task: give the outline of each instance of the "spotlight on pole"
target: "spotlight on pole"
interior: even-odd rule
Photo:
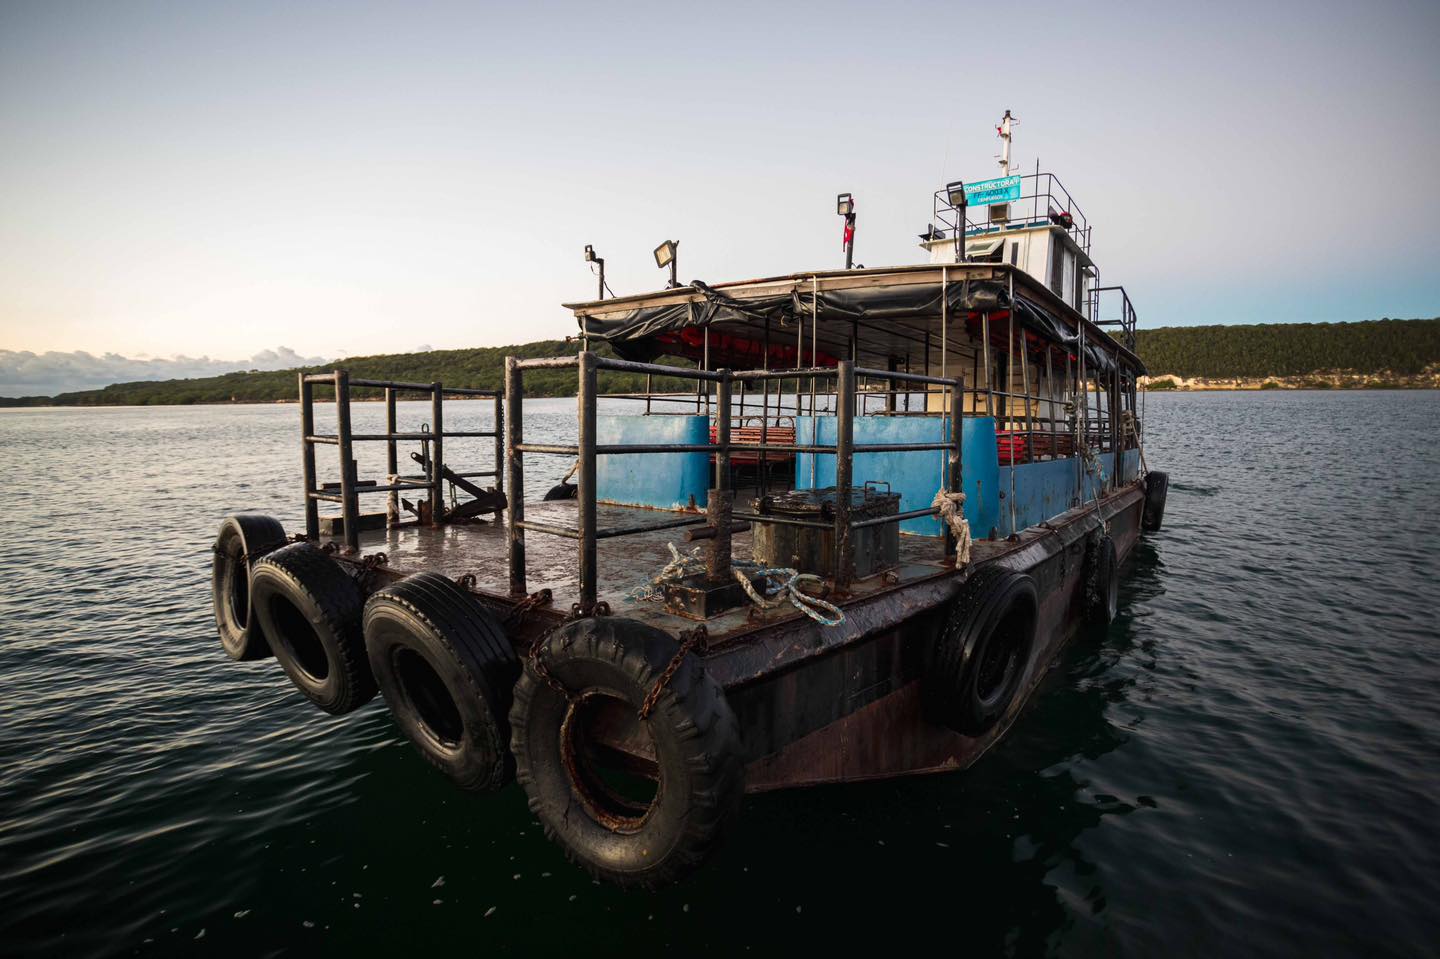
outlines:
[[[956,262],[965,262],[965,245],[967,198],[963,181],[954,181],[946,185],[946,191],[948,202],[957,212],[955,237],[956,241]]]
[[[679,286],[677,278],[677,257],[678,241],[666,240],[659,245],[654,251],[655,262],[659,268],[663,269],[669,266],[669,280],[666,288],[675,288]]]
[[[842,247],[845,251],[846,256],[845,269],[851,269],[853,262],[853,253],[856,219],[855,202],[851,193],[842,193],[837,195],[836,213],[844,219],[844,227],[842,237]]]
[[[584,262],[597,264],[598,270],[598,299],[604,299],[606,291],[605,276],[605,260],[595,254],[592,244],[587,244],[584,249]]]

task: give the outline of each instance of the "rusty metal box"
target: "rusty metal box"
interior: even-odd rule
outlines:
[[[791,568],[828,577],[834,574],[835,539],[833,525],[837,491],[835,486],[817,489],[801,489],[755,499],[753,506],[756,514],[831,523],[826,529],[821,529],[760,520],[753,524],[753,554],[756,561],[767,565]],[[863,579],[899,564],[899,523],[888,523],[852,530],[853,577]],[[852,522],[898,513],[900,495],[873,483],[852,489],[850,497]]]

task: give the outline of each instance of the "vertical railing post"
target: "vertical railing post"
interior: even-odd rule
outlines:
[[[443,493],[444,489],[444,457],[443,390],[441,382],[436,381],[431,384],[432,398],[432,441],[431,482],[432,492],[431,525],[436,527],[443,525],[445,512]]]
[[[848,360],[840,360],[838,364],[836,421],[836,490],[834,532],[835,550],[833,579],[837,593],[842,593],[848,588],[852,570],[851,543],[851,490],[853,470],[853,419],[855,392],[854,365]]]
[[[963,398],[965,394],[965,380],[963,374],[954,380],[951,386],[951,408],[948,420],[950,439],[950,448],[947,453],[946,490],[952,493],[963,491],[963,455],[962,451],[963,437]],[[944,549],[946,558],[955,556],[957,544],[949,524],[941,522],[944,527]]]
[[[302,472],[304,491],[304,509],[306,536],[312,541],[318,539],[319,530],[318,500],[314,497],[317,491],[315,448],[309,438],[314,434],[314,385],[306,380],[306,374],[302,371],[298,375],[302,425]]]
[[[1120,368],[1118,355],[1115,355],[1115,367],[1112,373],[1110,391],[1110,409],[1112,460],[1110,486],[1112,490],[1119,488],[1122,469],[1122,428],[1120,412]]]
[[[346,553],[359,552],[358,498],[355,487],[356,478],[354,461],[350,409],[349,371],[338,369],[334,372],[338,446],[340,463],[343,534]]]
[[[497,391],[494,397],[494,405],[493,428],[495,434],[494,439],[494,488],[498,491],[504,488],[504,436],[505,426],[503,402],[501,393]]]
[[[707,577],[711,583],[731,582],[731,550],[733,492],[730,487],[732,388],[731,370],[722,368],[716,390],[716,462],[713,487],[707,494],[707,521],[713,533],[708,542]]]
[[[515,356],[507,356],[505,362],[505,405],[508,416],[506,423],[505,445],[507,497],[509,589],[512,595],[523,596],[527,594],[526,577],[525,536],[522,525],[524,518],[523,457],[520,447],[523,443],[523,374]]]
[[[578,444],[579,448],[578,491],[579,576],[581,611],[587,615],[594,612],[598,593],[598,575],[596,529],[596,437],[597,377],[596,354],[585,350],[579,357],[578,411],[579,415]]]
[[[386,432],[389,436],[386,442],[387,472],[387,485],[395,485],[398,481],[398,453],[397,442],[393,435],[397,432],[397,403],[396,390],[392,387],[386,387],[384,391]],[[399,493],[395,489],[388,492],[386,522],[388,528],[393,528],[399,521]]]

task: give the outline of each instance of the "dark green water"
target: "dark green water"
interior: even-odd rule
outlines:
[[[753,797],[723,855],[694,880],[653,895],[596,886],[544,839],[515,787],[488,799],[463,796],[410,752],[377,702],[346,718],[324,717],[291,691],[275,663],[232,664],[221,655],[209,612],[208,544],[221,514],[244,507],[271,511],[295,527],[299,464],[295,407],[19,411],[0,414],[0,438],[9,468],[0,562],[0,954],[497,954],[648,955],[868,949],[938,943],[943,952],[1090,955],[1426,955],[1440,943],[1440,514],[1439,393],[1154,395],[1148,399],[1148,459],[1173,477],[1165,531],[1144,541],[1121,586],[1121,617],[1103,642],[1069,650],[1006,742],[966,774]],[[533,434],[567,424],[571,403],[532,407]]]

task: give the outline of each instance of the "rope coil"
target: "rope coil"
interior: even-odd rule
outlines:
[[[932,502],[932,508],[937,508],[942,521],[948,525],[956,541],[956,566],[968,565],[971,557],[971,536],[968,520],[964,517],[963,507],[966,501],[966,494],[962,492],[950,492],[941,487]]]
[[[772,567],[749,561],[732,561],[732,573],[750,599],[757,607],[767,610],[776,608],[788,601],[798,610],[822,626],[833,627],[845,622],[845,614],[838,606],[818,597],[811,596],[801,591],[800,583],[823,583],[822,577],[790,568]],[[702,547],[695,547],[688,555],[680,553],[673,543],[667,543],[672,559],[648,585],[634,588],[626,596],[633,601],[649,601],[661,596],[664,585],[705,570],[705,564],[700,555]],[[764,597],[756,590],[750,579],[757,576],[765,578]]]

